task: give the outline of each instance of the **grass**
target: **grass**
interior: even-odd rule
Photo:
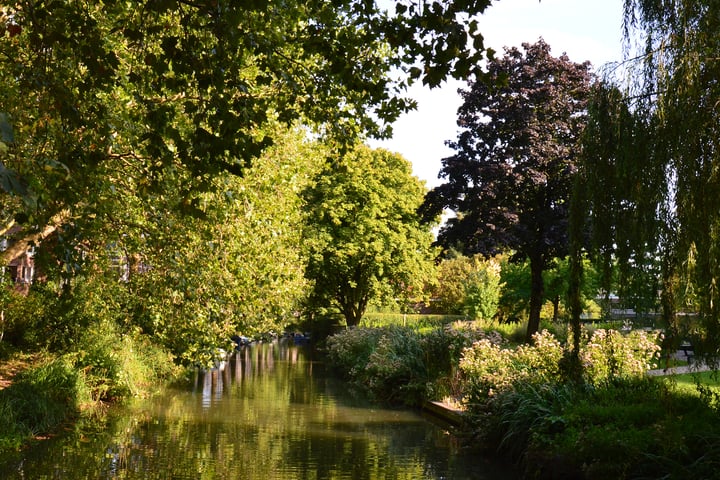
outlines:
[[[651,369],[659,369],[672,368],[690,365],[687,361],[674,358],[670,358],[660,357],[662,358],[655,359],[651,365]]]
[[[371,328],[377,328],[397,325],[417,328],[438,327],[460,320],[465,320],[466,317],[458,315],[413,314],[389,313],[366,313],[360,322],[360,326]]]
[[[720,460],[720,425],[717,421],[717,407],[707,402],[709,396],[692,393],[690,382],[682,388],[656,378],[638,378],[611,382],[600,386],[546,385],[541,387],[523,386],[507,394],[497,403],[495,445],[502,442],[514,458],[522,458],[529,478],[580,478],[591,479],[668,478],[718,478],[710,474]],[[718,385],[717,380],[701,374],[703,380]]]
[[[720,372],[710,371],[706,371],[702,372],[697,372],[682,374],[678,374],[670,376],[664,377],[670,384],[675,384],[679,390],[693,393],[697,393],[697,385],[705,386],[720,392]]]

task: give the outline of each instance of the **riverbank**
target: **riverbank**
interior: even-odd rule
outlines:
[[[329,359],[350,382],[365,389],[379,401],[419,405],[445,421],[458,424],[458,412],[432,400],[442,398],[450,392],[455,398],[463,398],[462,427],[470,446],[520,465],[528,478],[626,479],[637,478],[712,478],[713,465],[720,460],[720,426],[716,421],[720,406],[717,392],[703,386],[683,385],[648,374],[647,367],[660,355],[656,333],[640,331],[624,334],[608,330],[596,330],[581,347],[582,376],[571,376],[565,348],[551,333],[544,332],[536,336],[533,343],[514,346],[487,333],[458,326],[456,330],[449,329],[418,332],[406,328],[356,329],[341,333],[329,341]],[[696,367],[675,368],[676,373]]]
[[[28,352],[4,346],[0,358],[0,451],[15,450],[35,441],[47,438],[64,427],[82,418],[101,417],[109,405],[120,403],[130,398],[151,395],[167,382],[177,378],[181,373],[167,353],[138,338],[132,338],[128,336],[111,339],[109,335],[83,345],[82,350],[61,352]]]

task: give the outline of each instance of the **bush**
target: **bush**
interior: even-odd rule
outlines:
[[[152,344],[139,333],[122,333],[117,326],[109,322],[99,322],[88,329],[79,340],[77,349],[66,356],[72,361],[76,369],[84,373],[86,383],[90,389],[92,402],[98,402],[118,400],[126,397],[143,395],[161,380],[169,378],[173,374],[175,367],[171,356],[159,347]]]
[[[378,399],[395,403],[416,404],[425,398],[440,398],[458,393],[457,364],[463,350],[481,337],[498,343],[503,340],[498,334],[488,333],[466,322],[457,322],[441,328],[434,329],[424,334],[408,327],[391,326],[383,328],[358,328],[350,329],[328,338],[328,361],[344,376],[359,385]]]
[[[431,377],[436,378],[452,373],[457,367],[465,349],[482,339],[486,339],[494,344],[501,344],[505,341],[498,332],[487,331],[474,322],[467,322],[457,321],[440,328],[434,329],[423,335],[422,340],[428,370]]]
[[[598,384],[618,378],[628,378],[642,376],[659,357],[661,348],[659,344],[659,334],[636,330],[624,335],[615,330],[598,329],[593,332],[590,338],[581,348],[580,359],[583,365],[586,379],[590,384]]]
[[[343,331],[328,338],[327,343],[328,362],[343,376],[348,379],[355,379],[359,377],[365,369],[368,363],[370,356],[376,347],[378,340],[382,333],[382,329],[362,328],[350,328]]]
[[[559,341],[547,330],[533,336],[533,345],[521,345],[514,349],[504,348],[490,342],[481,340],[465,351],[460,362],[460,367],[467,381],[466,388],[466,397],[470,404],[483,403],[497,393],[513,389],[520,385],[531,383],[537,384],[559,382],[563,381],[560,364],[566,353]],[[589,384],[597,385],[618,379],[634,378],[643,376],[659,353],[658,334],[641,331],[634,331],[627,335],[623,335],[616,331],[598,330],[581,346],[579,355],[583,364],[585,379]]]
[[[427,372],[419,334],[410,328],[396,326],[379,329],[353,328],[328,338],[328,359],[345,377],[360,385],[376,399],[394,403],[417,404],[422,397],[427,379]]]
[[[364,373],[361,377],[364,384],[375,397],[384,401],[402,403],[413,405],[419,404],[423,397],[428,379],[424,353],[419,335],[411,329],[396,327],[384,329],[378,340],[376,347],[370,355]]]
[[[511,390],[517,386],[530,383],[539,384],[560,380],[560,361],[564,353],[563,347],[547,330],[534,335],[532,345],[522,345],[514,349],[505,348],[486,339],[480,340],[464,351],[460,366],[466,380],[465,390],[466,400],[470,407],[480,406],[497,394]]]
[[[27,346],[41,348],[45,348],[51,345],[56,336],[62,336],[68,333],[65,329],[56,324],[58,304],[58,296],[46,284],[34,284],[26,296],[16,292],[11,292],[8,297],[8,301],[5,311],[4,340],[16,346],[23,347]]]

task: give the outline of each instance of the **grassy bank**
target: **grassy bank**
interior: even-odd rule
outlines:
[[[95,417],[103,414],[109,404],[120,402],[132,397],[151,395],[164,382],[173,378],[179,373],[168,354],[146,341],[139,335],[121,334],[109,325],[100,325],[88,331],[77,348],[62,352],[46,352],[29,355],[17,350],[5,350],[0,358],[2,377],[0,393],[0,450],[15,449],[56,432],[64,425],[83,417]]]
[[[466,412],[468,434],[474,446],[520,464],[529,478],[629,479],[634,478],[714,478],[720,455],[720,426],[717,421],[720,405],[716,378],[709,373],[670,380],[646,377],[645,371],[659,354],[656,336],[644,332],[622,333],[598,329],[584,337],[580,359],[584,367],[582,376],[571,375],[565,344],[548,333],[537,336],[533,345],[518,345],[484,329],[459,323],[432,330],[403,327],[363,328],[348,330],[328,341],[329,359],[349,381],[361,387],[382,401],[415,405],[423,399],[442,400],[445,395],[459,398]]]

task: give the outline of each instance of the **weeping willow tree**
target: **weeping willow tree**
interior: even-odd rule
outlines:
[[[644,284],[649,294],[657,285],[664,319],[670,338],[676,342],[680,335],[691,336],[700,352],[715,358],[720,350],[720,148],[720,35],[720,1],[691,2],[678,0],[624,0],[624,28],[627,45],[639,47],[641,54],[634,58],[637,68],[622,90],[610,81],[599,85],[589,108],[589,121],[583,145],[583,161],[576,185],[572,250],[576,259],[585,245],[605,264],[606,280],[610,278],[612,265],[622,287]],[[699,322],[680,325],[678,311],[698,313]],[[576,267],[574,283],[580,282],[580,271]],[[591,242],[584,243],[584,235],[589,229]]]

